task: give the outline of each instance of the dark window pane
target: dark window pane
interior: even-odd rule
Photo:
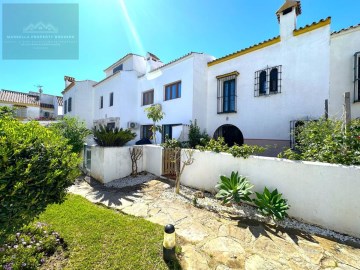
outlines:
[[[100,108],[103,108],[103,96],[101,96],[100,99]]]
[[[68,112],[71,112],[72,108],[72,98],[69,98],[68,101]]]
[[[262,71],[260,74],[259,81],[259,94],[262,95],[262,94],[266,94],[266,71]]]
[[[270,87],[269,91],[272,92],[277,92],[278,90],[278,70],[277,68],[273,68],[270,73]]]
[[[181,82],[179,82],[178,85],[178,98],[182,97],[181,96]]]
[[[64,103],[64,114],[68,113],[67,112],[67,100],[65,100]]]
[[[173,85],[172,85],[171,89],[172,87],[171,94],[171,99],[175,99],[177,96],[176,92],[177,86],[175,85],[177,84]]]
[[[110,102],[109,106],[113,106],[113,93],[110,93]]]
[[[118,66],[113,69],[113,73],[116,73],[118,71],[123,70],[123,64],[122,64]]]

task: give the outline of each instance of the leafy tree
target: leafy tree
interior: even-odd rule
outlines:
[[[210,139],[209,135],[207,134],[205,130],[202,132],[201,133],[199,126],[197,125],[197,121],[196,118],[194,122],[190,121],[189,136],[189,144],[191,148],[195,148],[197,145],[201,145],[204,146]]]
[[[15,112],[15,109],[11,107],[7,106],[0,106],[0,118],[11,117],[13,117]]]
[[[98,145],[106,147],[117,146],[122,146],[136,137],[136,133],[132,132],[130,129],[122,130],[124,129],[114,128],[105,127],[101,125],[100,125],[99,129],[95,128],[93,130],[94,139],[97,143]]]
[[[306,122],[302,127],[301,126],[296,134],[297,143],[294,150],[288,149],[281,153],[279,157],[299,160],[316,161],[349,165],[360,165],[360,119],[350,121],[349,127],[345,127],[342,121],[321,119],[319,120]]]
[[[0,222],[1,226],[0,233],[0,238],[5,234],[19,228],[23,225],[29,222],[42,212],[44,211],[48,204],[64,202],[66,194],[66,189],[72,184],[79,173],[78,166],[80,162],[77,154],[71,152],[71,148],[63,137],[47,128],[43,127],[37,122],[22,123],[12,118],[6,118],[0,117],[0,124]]]
[[[50,129],[58,133],[68,140],[68,142],[71,146],[74,153],[79,153],[82,151],[84,142],[86,137],[91,134],[90,130],[86,128],[85,123],[81,121],[74,117],[69,117],[67,116],[55,123],[50,126]]]
[[[152,140],[153,138],[155,145],[156,143],[156,133],[157,131],[161,132],[161,130],[162,130],[160,125],[156,125],[158,122],[162,120],[165,114],[162,110],[161,105],[157,104],[146,108],[145,107],[145,111],[147,114],[147,118],[153,121],[152,132]]]

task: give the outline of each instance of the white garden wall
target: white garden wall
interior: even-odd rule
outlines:
[[[360,197],[358,193],[360,189],[360,167],[336,165],[316,162],[310,162],[292,161],[283,159],[253,156],[247,159],[235,158],[231,154],[194,151],[194,164],[186,167],[181,178],[181,183],[188,186],[208,191],[215,192],[214,187],[219,180],[219,175],[230,175],[232,171],[237,171],[242,175],[246,176],[254,186],[255,191],[262,192],[265,185],[271,189],[277,188],[285,197],[290,205],[289,215],[293,217],[347,234],[360,237]]]
[[[360,189],[360,167],[352,166],[345,166],[315,162],[290,161],[285,159],[251,156],[247,159],[237,158],[225,153],[201,152],[197,150],[194,153],[194,161],[192,165],[185,167],[181,180],[181,184],[210,192],[216,192],[215,186],[219,180],[219,175],[230,175],[232,171],[237,171],[242,175],[246,176],[254,186],[254,191],[262,192],[265,186],[271,189],[277,188],[284,195],[291,207],[289,211],[290,216],[337,231],[358,237],[360,237],[360,197],[358,193]],[[103,183],[107,183],[113,180],[131,175],[131,161],[129,151],[130,147],[107,147],[91,146],[91,166],[90,175]],[[162,175],[162,147],[153,145],[138,146],[143,148],[143,156],[138,162],[138,171],[146,171],[158,176]]]
[[[132,170],[132,166],[129,149],[133,147],[109,147],[91,146],[91,166],[90,175],[99,181],[105,184],[113,180],[125,177],[131,174]],[[138,172],[143,171],[143,159],[141,158],[138,162]]]
[[[143,170],[158,176],[162,175],[162,147],[154,145],[144,145],[143,148]]]

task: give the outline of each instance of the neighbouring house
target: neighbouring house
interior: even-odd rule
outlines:
[[[287,0],[276,13],[280,35],[217,59],[210,55],[192,52],[166,64],[151,52],[144,56],[128,54],[104,70],[106,77],[101,82],[87,81],[77,81],[73,78],[65,76],[66,87],[64,91],[65,109],[64,113],[78,116],[87,122],[89,128],[100,124],[112,127],[131,128],[137,133],[137,137],[132,143],[138,139],[151,136],[150,123],[143,108],[159,103],[166,115],[160,123],[164,130],[157,140],[162,142],[167,134],[171,138],[187,140],[188,124],[196,119],[199,126],[215,138],[222,136],[229,145],[241,143],[277,146],[266,154],[275,155],[285,147],[294,146],[294,129],[305,121],[319,118],[325,115],[327,104],[329,116],[335,118],[341,118],[343,114],[344,92],[351,92],[351,118],[360,117],[360,41],[360,25],[331,33],[331,17],[325,18],[304,27],[297,27],[297,18],[302,12],[300,1]]]
[[[93,124],[94,112],[94,90],[92,86],[96,82],[91,80],[77,81],[76,82],[74,78],[67,76],[64,77],[65,83],[65,88],[62,92],[63,96],[63,110],[64,116],[76,117],[85,122],[86,126],[89,128],[91,128]]]
[[[63,98],[59,96],[44,94],[41,89],[37,92],[30,91],[29,93],[25,93],[16,91],[1,89],[0,94],[0,106],[7,106],[15,108],[15,113],[17,118],[24,120],[29,120],[33,119],[40,120],[40,119],[47,120],[52,120],[62,116],[63,114]]]

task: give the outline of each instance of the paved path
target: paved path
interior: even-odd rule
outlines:
[[[144,218],[152,222],[164,225],[171,223],[175,225],[179,241],[182,248],[181,264],[184,269],[213,269],[217,270],[234,269],[260,270],[281,269],[322,269],[349,270],[360,269],[360,249],[349,246],[326,239],[297,231],[285,230],[277,230],[269,225],[246,221],[236,220],[236,218],[224,218],[217,214],[193,206],[180,200],[168,199],[162,195],[165,190],[172,188],[169,183],[159,180],[152,180],[142,185],[130,188],[118,189],[107,188],[91,180],[90,184],[84,181],[79,182],[70,188],[70,192],[81,195],[93,202],[102,203],[107,206],[118,209],[126,213]]]

